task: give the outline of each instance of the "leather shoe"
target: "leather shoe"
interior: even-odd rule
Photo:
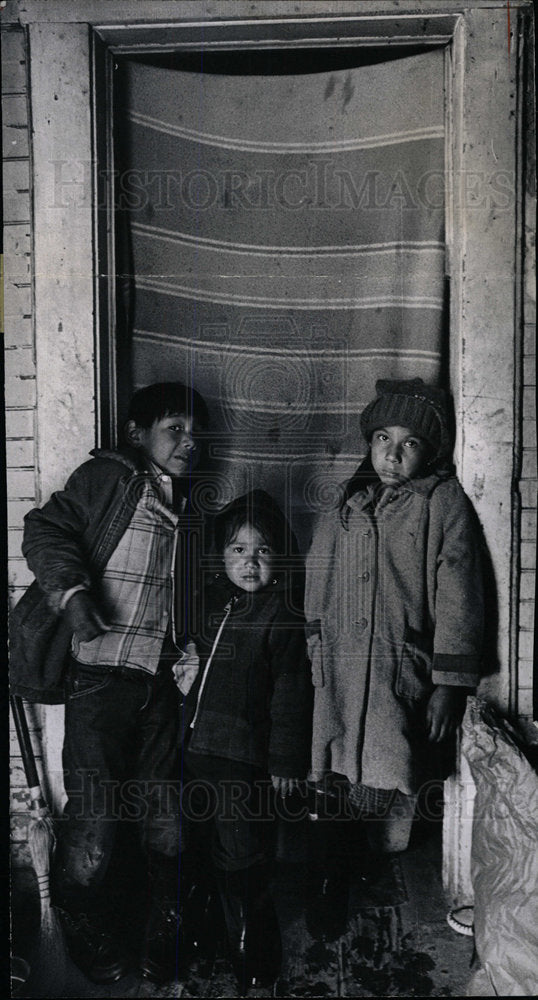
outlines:
[[[310,897],[306,912],[306,926],[311,936],[316,940],[322,940],[332,942],[344,934],[347,927],[349,887],[347,882],[342,875],[325,874],[320,881]]]
[[[75,914],[64,909],[58,908],[59,915],[69,955],[72,960],[91,982],[101,985],[113,983],[120,979],[130,971],[132,964],[128,953],[115,934],[106,929],[102,916],[83,912]]]
[[[179,949],[182,922],[174,902],[169,900],[155,900],[152,904],[144,938],[142,954],[139,968],[143,977],[155,983],[162,983],[178,977],[179,967]]]
[[[213,884],[204,881],[192,884],[182,902],[181,911],[184,926],[183,939],[183,945],[190,959],[196,959],[205,963],[213,963],[220,945],[226,940],[226,933],[221,904],[217,889]]]
[[[256,866],[245,870],[229,873],[219,873],[218,880],[226,926],[232,964],[243,996],[248,990],[271,988],[279,975],[282,961],[282,947],[279,923],[269,889],[265,866]]]

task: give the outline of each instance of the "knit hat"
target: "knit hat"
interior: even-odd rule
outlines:
[[[421,378],[407,380],[377,380],[376,385],[377,398],[368,404],[361,415],[360,423],[363,436],[369,441],[374,430],[383,426],[398,426],[409,427],[418,436],[426,440],[434,448],[435,458],[448,455],[450,451],[450,441],[447,396],[443,390],[434,386],[425,384]]]

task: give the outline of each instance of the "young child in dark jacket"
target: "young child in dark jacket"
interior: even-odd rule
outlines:
[[[428,774],[431,746],[452,736],[463,715],[466,695],[480,681],[484,612],[480,530],[470,502],[449,467],[450,441],[446,396],[443,390],[416,380],[377,382],[377,395],[361,414],[361,429],[370,449],[365,460],[341,492],[340,504],[319,519],[308,558],[305,601],[315,692],[312,776],[321,783],[332,771],[347,780],[348,797],[357,815],[368,820],[364,825],[372,849],[385,854],[407,848],[417,795]],[[335,878],[333,898],[325,908],[335,917],[337,902],[346,896]]]
[[[292,583],[292,562],[297,569],[297,546],[291,531],[277,504],[264,491],[256,490],[234,501],[215,518],[215,542],[224,566],[210,577],[204,591],[203,617],[206,631],[199,642],[200,664],[198,671],[187,663],[175,668],[179,688],[186,696],[184,712],[184,789],[185,815],[191,812],[196,785],[211,790],[214,821],[213,855],[235,969],[243,989],[255,982],[271,983],[280,969],[280,933],[268,886],[267,797],[269,775],[276,795],[286,796],[307,774],[310,762],[312,690],[301,606],[302,601]]]
[[[63,764],[67,799],[53,884],[53,900],[60,908],[70,956],[94,982],[105,983],[119,979],[136,963],[143,974],[155,980],[172,976],[176,967],[176,924],[169,913],[178,869],[179,810],[170,793],[170,784],[178,779],[179,700],[171,668],[184,646],[184,610],[192,595],[179,587],[181,580],[191,589],[196,568],[192,559],[186,563],[185,552],[192,552],[201,521],[190,504],[191,474],[200,457],[201,433],[207,422],[206,404],[194,390],[179,383],[158,383],[139,390],[132,399],[125,431],[128,448],[113,452],[99,451],[72,474],[63,491],[54,494],[42,508],[31,511],[25,519],[23,552],[40,588],[72,639],[66,677]],[[135,960],[126,945],[126,911],[109,906],[115,889],[125,904],[128,893],[118,880],[117,820],[123,818],[131,830],[135,821],[144,846],[150,881],[143,888],[147,909],[142,953]],[[131,892],[142,872],[135,868],[129,875]]]

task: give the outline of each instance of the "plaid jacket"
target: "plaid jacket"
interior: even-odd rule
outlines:
[[[111,631],[89,643],[74,645],[74,656],[88,663],[127,666],[152,672],[156,669],[165,635],[172,615],[172,578],[179,523],[196,535],[200,520],[193,513],[179,519],[163,504],[154,473],[136,463],[138,456],[127,453],[95,451],[95,457],[75,470],[63,491],[55,493],[43,508],[31,511],[25,518],[23,552],[52,613],[57,617],[65,592],[81,585],[92,592],[111,626]],[[19,644],[23,646],[32,642],[30,623],[21,622]]]

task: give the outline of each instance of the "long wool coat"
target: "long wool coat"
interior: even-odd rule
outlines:
[[[483,595],[480,533],[472,507],[455,476],[433,474],[426,478],[413,480],[400,487],[385,505],[376,502],[376,489],[371,485],[350,495],[342,508],[323,515],[317,525],[308,557],[305,607],[309,634],[321,633],[321,650],[312,657],[315,692],[313,744],[313,775],[317,779],[330,770],[375,788],[398,789],[406,794],[416,794],[422,781],[427,750],[425,716],[426,704],[435,684],[474,686],[478,683],[483,633]]]

